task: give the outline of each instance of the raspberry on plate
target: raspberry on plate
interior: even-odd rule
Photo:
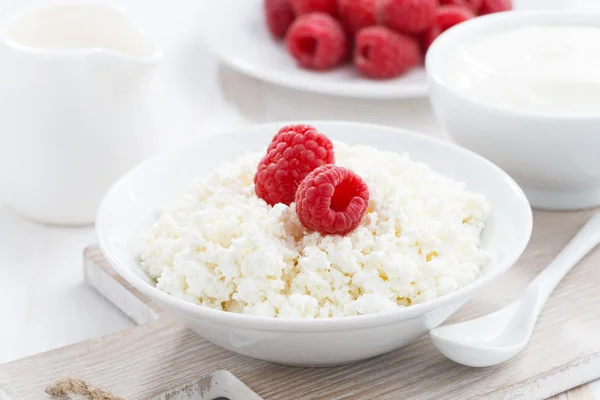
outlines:
[[[448,29],[453,26],[472,18],[476,16],[469,8],[464,6],[449,5],[439,7],[436,14],[436,19],[435,24],[440,28],[442,32]]]
[[[291,26],[286,37],[286,44],[289,52],[301,67],[316,70],[325,70],[333,68],[342,62],[346,57],[348,53],[348,43],[345,32],[339,22],[329,15],[322,13],[314,13],[299,17]]]
[[[391,31],[391,30],[381,26],[363,28],[356,36],[354,56],[354,63],[359,72],[368,77],[379,79],[393,78],[406,72],[418,64],[421,58],[421,53],[417,41],[411,37]]]
[[[276,38],[284,39],[288,29],[295,19],[295,15],[288,0],[264,0],[264,10],[267,26],[271,34]]]
[[[325,165],[316,169],[306,176],[298,188],[295,198],[297,215],[301,223],[306,227],[322,234],[335,234],[344,235],[356,230],[367,210],[370,196],[368,187],[361,177],[350,170],[336,165]]]
[[[267,153],[259,163],[254,179],[256,195],[271,205],[281,203],[289,205],[293,202],[299,183],[313,170],[323,165],[335,163],[333,145],[329,138],[319,132],[313,127],[309,125],[290,125],[282,127],[275,136],[267,149]]]
[[[455,5],[464,6],[470,8],[474,13],[478,13],[482,5],[483,0],[439,0],[440,4],[440,5],[444,6],[445,5]]]
[[[421,35],[421,44],[424,52],[426,53],[429,48],[434,41],[442,32],[441,28],[436,24],[433,25],[433,26],[426,31]]]
[[[398,32],[409,34],[417,34],[423,32],[432,26],[434,22],[436,9],[438,5],[437,0],[377,0],[377,15],[380,23]]]
[[[376,0],[338,0],[338,10],[339,16],[349,34],[354,35],[361,29],[367,27],[377,25],[376,14]]]
[[[513,8],[512,0],[483,0],[483,2],[479,12],[480,15],[484,15],[499,12],[512,10]]]
[[[436,13],[436,19],[434,25],[422,34],[421,39],[423,50],[426,52],[437,37],[446,30],[453,26],[472,18],[476,16],[467,6],[453,5],[440,6]]]
[[[337,0],[290,0],[292,7],[294,11],[298,16],[316,12],[326,13],[333,16],[337,16]]]

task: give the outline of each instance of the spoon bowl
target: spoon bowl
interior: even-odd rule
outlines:
[[[532,332],[528,328],[527,323],[531,317],[526,311],[531,309],[528,301],[518,300],[506,307],[492,313],[476,319],[452,325],[444,326],[434,330],[430,334],[432,340],[437,349],[446,357],[461,364],[473,367],[482,367],[499,364],[505,362],[524,349],[528,342]]]

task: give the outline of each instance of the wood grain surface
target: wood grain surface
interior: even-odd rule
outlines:
[[[561,394],[555,396],[550,399],[552,400],[594,400],[595,398],[593,393],[589,387],[589,385],[583,385],[578,387]]]
[[[558,287],[543,311],[529,346],[516,358],[500,366],[481,369],[468,368],[451,362],[435,351],[428,337],[406,348],[360,363],[332,368],[296,368],[279,366],[247,358],[216,347],[172,320],[168,315],[162,315],[148,300],[134,291],[115,274],[96,249],[87,251],[88,268],[104,271],[104,275],[96,272],[100,280],[99,291],[107,291],[118,306],[139,322],[150,322],[145,325],[0,366],[0,386],[12,400],[43,399],[43,388],[59,376],[76,375],[104,387],[129,400],[146,399],[166,389],[220,369],[228,370],[265,399],[544,399],[600,377],[600,251],[596,250],[571,272]],[[451,321],[457,321],[478,316],[498,308],[520,292],[525,286],[547,263],[552,260],[589,217],[593,211],[566,213],[536,212],[532,241],[522,258],[507,274],[484,290],[465,306]],[[554,399],[592,399],[590,392],[583,386]]]

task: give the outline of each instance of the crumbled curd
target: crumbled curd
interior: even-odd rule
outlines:
[[[393,310],[442,296],[470,283],[482,274],[490,258],[488,253],[480,248],[480,235],[490,211],[489,205],[482,195],[467,190],[464,185],[433,171],[425,164],[413,161],[407,156],[363,146],[351,146],[335,142],[336,163],[354,171],[368,184],[371,196],[369,208],[360,226],[347,236],[326,236],[306,230],[297,220],[294,203],[289,207],[282,204],[271,207],[255,195],[253,179],[261,153],[250,154],[220,166],[213,172],[195,182],[140,239],[139,254],[142,267],[150,277],[156,279],[158,288],[172,295],[194,303],[221,310],[260,316],[286,318],[321,318],[367,314]]]

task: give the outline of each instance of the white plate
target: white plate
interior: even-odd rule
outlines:
[[[427,96],[426,77],[423,67],[416,68],[400,78],[382,81],[370,80],[359,75],[350,63],[329,72],[315,72],[299,68],[284,47],[283,42],[274,40],[269,34],[264,21],[262,0],[219,0],[206,2],[201,25],[205,42],[208,47],[222,62],[243,73],[268,82],[300,90],[347,97],[368,98],[410,98]]]

